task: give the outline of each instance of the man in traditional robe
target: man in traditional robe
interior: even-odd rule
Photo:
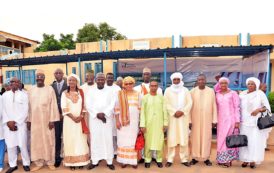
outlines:
[[[64,74],[62,69],[58,68],[57,68],[54,73],[55,79],[51,86],[52,86],[55,92],[56,96],[59,113],[60,121],[58,121],[54,122],[55,129],[55,162],[54,166],[57,167],[59,167],[60,166],[62,162],[61,153],[62,139],[63,123],[63,119],[61,105],[61,96],[63,91],[67,89],[67,83],[65,79],[64,81]]]
[[[85,78],[85,82],[81,87],[82,91],[83,90],[85,97],[86,97],[89,90],[93,85],[94,87],[94,72],[95,71],[91,70],[87,72],[86,71]]]
[[[206,76],[202,74],[198,76],[197,81],[198,86],[191,90],[191,94],[193,102],[191,113],[190,125],[191,129],[191,140],[192,148],[191,146],[192,154],[192,159],[191,164],[194,165],[198,163],[198,159],[203,160],[207,166],[213,165],[209,159],[211,150],[212,132],[212,127],[216,127],[217,119],[217,112],[216,105],[215,94],[214,90],[206,86]]]
[[[176,148],[179,144],[180,149],[179,153],[181,162],[184,166],[189,167],[190,165],[188,161],[189,153],[188,142],[189,126],[189,122],[190,112],[192,105],[192,101],[190,93],[188,89],[184,85],[183,80],[182,82],[183,77],[181,73],[177,72],[172,74],[170,78],[172,82],[171,86],[167,88],[164,95],[169,118],[168,135],[168,143],[167,141],[168,147],[167,160],[166,167],[170,167],[173,164]]]
[[[143,72],[142,77],[144,82],[139,85],[138,84],[135,88],[134,86],[134,90],[139,92],[140,94],[141,92],[141,97],[142,97],[149,93],[150,91],[149,85],[150,85],[151,76],[152,74],[151,69],[150,69],[146,67],[143,70]],[[142,150],[142,159],[140,159],[138,163],[143,163],[145,162],[144,157],[144,150]],[[160,87],[158,87],[157,92],[157,94],[162,95],[163,95],[162,90]],[[156,155],[155,151],[152,151],[153,159],[151,160],[156,161]]]
[[[86,98],[86,107],[88,111],[90,116],[89,121],[90,134],[91,144],[90,151],[91,149],[91,156],[92,164],[88,165],[88,169],[92,169],[98,166],[99,160],[106,160],[108,168],[112,170],[116,170],[112,163],[113,159],[113,137],[112,132],[113,120],[113,112],[115,104],[115,100],[113,95],[113,91],[105,86],[105,77],[103,73],[97,73],[96,78],[96,87],[93,87],[90,89]]]
[[[122,90],[123,88],[123,79],[120,75],[119,77],[117,77],[116,81],[116,85],[118,85]]]
[[[143,75],[142,73],[143,81],[145,81],[141,84],[135,87],[134,86],[134,90],[138,91],[143,96],[149,93],[150,92],[150,88],[149,88],[151,76],[152,73],[150,69],[146,67],[143,70]],[[162,90],[160,87],[158,87],[157,94],[163,95]]]
[[[158,83],[155,81],[151,81],[150,84],[150,93],[144,96],[142,100],[142,104],[140,120],[140,125],[141,129],[145,135],[145,148],[144,152],[145,158],[145,167],[149,169],[152,158],[152,155],[151,150],[156,151],[156,159],[157,165],[160,169],[161,168],[163,167],[162,162],[163,158],[164,140],[164,133],[167,129],[168,123],[168,118],[164,98],[162,95],[157,94],[158,87]]]
[[[35,164],[37,166],[31,169],[32,172],[36,171],[42,168],[44,164],[48,165],[50,170],[55,170],[54,164],[55,162],[55,139],[54,122],[58,121],[60,120],[55,93],[51,86],[45,86],[44,82],[45,80],[45,74],[43,70],[36,70],[36,79],[37,85],[32,88],[28,93],[29,99],[29,106],[28,127],[31,132],[31,159]]]
[[[28,95],[23,92],[19,90],[19,82],[18,78],[14,77],[10,80],[11,84],[11,91],[6,91],[3,95],[3,117],[2,121],[4,128],[4,134],[5,140],[7,147],[8,156],[8,160],[10,168],[7,171],[7,173],[11,173],[18,169],[17,164],[17,156],[18,152],[17,147],[19,146],[23,163],[23,167],[25,171],[30,171],[29,164],[30,166],[30,160],[27,148],[27,126],[26,122],[28,114]]]
[[[114,77],[113,73],[107,73],[106,76],[106,82],[105,87],[111,89],[113,92],[114,98],[118,98],[118,93],[121,89],[118,85],[114,84]],[[112,128],[113,132],[112,130],[113,136],[113,144],[114,152],[114,156],[116,159],[117,151],[117,135],[116,122],[115,113],[113,110],[113,126]]]

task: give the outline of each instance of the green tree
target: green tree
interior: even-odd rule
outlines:
[[[92,42],[99,41],[99,31],[96,25],[94,24],[85,24],[84,27],[78,30],[77,38],[77,42],[81,42],[79,43],[86,42]]]
[[[84,25],[83,28],[79,29],[78,31],[77,38],[77,42],[92,42],[102,40],[122,40],[127,38],[123,35],[117,32],[115,28],[111,27],[110,25],[105,22],[98,24],[98,28],[95,24],[89,23]]]
[[[44,32],[43,36],[43,40],[40,45],[41,46],[37,47],[35,51],[39,52],[52,51],[58,50],[62,49],[62,47],[60,43],[57,39],[53,38],[56,37],[52,34],[45,34]]]
[[[73,39],[73,34],[69,34],[63,35],[65,34],[60,34],[60,39],[59,39],[62,49],[67,49],[72,50],[70,49],[75,49],[75,41]]]

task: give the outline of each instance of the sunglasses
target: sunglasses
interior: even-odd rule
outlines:
[[[123,85],[128,86],[129,85],[133,85],[133,83],[126,83]]]

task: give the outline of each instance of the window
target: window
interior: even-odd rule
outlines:
[[[10,71],[6,71],[6,79],[9,78],[16,77],[20,79],[20,74],[19,70],[14,70]]]
[[[29,84],[34,85],[36,83],[35,76],[35,70],[23,70],[22,77],[22,82],[25,84]]]
[[[102,72],[102,63],[95,63],[95,74],[100,73],[98,72]]]
[[[87,73],[85,72],[92,70],[92,64],[90,63],[85,63],[84,70],[85,75]]]
[[[72,73],[75,74],[76,74],[76,67],[72,67]]]
[[[15,70],[11,71],[6,71],[6,78],[18,77],[16,78],[21,79],[22,83],[30,85],[34,85],[36,83],[35,78],[35,70],[23,70],[22,73],[22,77],[19,70]]]

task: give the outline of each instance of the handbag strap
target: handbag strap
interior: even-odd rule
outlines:
[[[272,115],[273,114],[269,111],[271,110],[268,110],[265,106],[261,107],[266,109],[266,111],[262,112],[261,113],[261,117],[266,117],[267,116],[271,117]],[[264,114],[265,113],[267,114]]]
[[[240,129],[238,128],[234,128],[232,133],[234,136],[235,132],[235,129],[238,129],[239,134],[240,133]]]

